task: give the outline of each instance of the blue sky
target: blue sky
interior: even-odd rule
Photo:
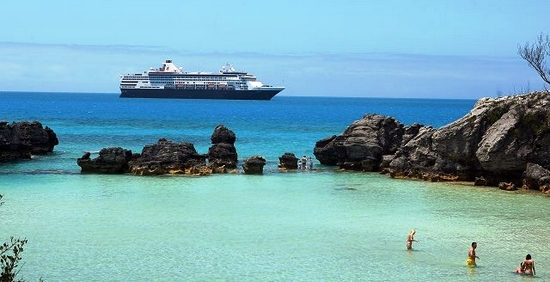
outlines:
[[[140,72],[151,67],[157,67],[168,57],[188,71],[216,71],[229,61],[238,69],[256,74],[263,83],[287,86],[280,96],[329,96],[475,98],[519,93],[526,90],[542,89],[544,85],[536,73],[517,54],[517,45],[534,41],[540,33],[550,34],[547,13],[550,9],[550,0],[491,0],[439,1],[433,0],[345,1],[306,0],[252,1],[245,0],[225,1],[132,1],[118,0],[72,1],[67,0],[31,1],[20,0],[3,3],[0,13],[0,90],[15,91],[45,91],[118,93],[118,75],[125,73]]]

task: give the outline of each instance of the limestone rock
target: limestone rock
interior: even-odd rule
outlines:
[[[44,127],[39,121],[29,122],[25,121],[21,122],[15,122],[11,124],[5,121],[0,121],[0,163],[12,161],[20,159],[30,159],[32,155],[37,155],[46,154],[52,152],[55,146],[60,144],[54,131],[48,127]]]
[[[536,190],[540,190],[542,191],[546,189],[546,186],[550,185],[550,170],[546,169],[541,166],[537,164],[531,163],[527,163],[525,171],[523,177],[523,183],[526,189]]]
[[[128,163],[129,171],[136,175],[150,175],[173,174],[182,174],[191,168],[197,166],[206,166],[206,156],[199,154],[191,143],[176,143],[162,138],[156,144],[146,145],[142,150],[142,152],[139,157],[133,159]]]
[[[263,167],[265,166],[266,162],[266,161],[263,157],[259,156],[253,156],[253,157],[246,159],[243,164],[243,168],[245,173],[248,174],[263,174]]]
[[[434,170],[434,166],[439,156],[431,149],[432,137],[436,130],[434,128],[422,126],[416,132],[406,143],[402,144],[400,148],[395,153],[388,166],[394,171],[398,171],[406,174],[417,173]]]
[[[238,155],[236,149],[234,145],[236,138],[234,132],[222,125],[218,125],[215,129],[211,137],[212,145],[209,149],[208,154],[208,158],[210,166],[215,170],[236,169],[238,161]]]
[[[509,182],[500,182],[498,186],[500,190],[513,191],[518,190],[514,184],[515,183]]]
[[[279,156],[279,161],[278,168],[283,169],[298,169],[298,158],[292,153],[287,153],[289,152],[285,153],[280,157]]]
[[[117,174],[121,174],[127,172],[128,168],[128,163],[132,158],[132,151],[128,150],[118,147],[113,147],[109,148],[104,148],[99,151],[99,156],[93,159],[90,158],[91,154],[87,152],[80,158],[77,159],[77,163],[81,168],[81,172],[86,173],[94,173]]]
[[[483,176],[479,177],[476,177],[474,182],[474,186],[486,186],[487,184],[487,182]]]
[[[318,141],[314,150],[314,156],[323,164],[331,165],[335,164],[344,169],[370,171],[374,171],[378,169],[383,155],[395,153],[401,143],[405,131],[404,126],[399,123],[393,118],[377,115],[365,115],[362,119],[354,122],[341,135]]]
[[[222,125],[216,127],[211,138],[212,142],[216,142],[210,147],[208,155],[199,154],[192,143],[183,142],[179,143],[167,140],[163,138],[158,140],[157,144],[147,145],[143,147],[141,154],[132,154],[131,151],[120,148],[105,148],[100,151],[97,158],[91,160],[91,154],[87,153],[77,160],[77,164],[82,168],[82,172],[111,173],[131,173],[137,175],[187,174],[194,175],[207,175],[213,173],[225,173],[228,168],[236,169],[237,161],[237,154],[234,144],[236,139],[234,133]],[[208,158],[210,161],[210,165],[205,164]]]
[[[546,169],[550,169],[550,92],[534,92],[529,94],[497,98],[484,98],[479,100],[471,111],[456,121],[439,129],[417,125],[404,127],[392,118],[375,115],[366,115],[360,120],[353,123],[340,135],[335,135],[316,142],[314,154],[323,165],[336,165],[343,169],[364,170],[383,170],[393,177],[412,177],[439,181],[444,180],[474,181],[476,176],[483,175],[486,185],[495,186],[502,182],[511,183],[516,187],[521,185],[523,173],[530,162]],[[534,181],[527,179],[529,186],[535,187]]]
[[[211,136],[211,143],[214,144],[225,143],[229,144],[234,145],[235,141],[236,141],[236,137],[235,133],[223,125],[218,125],[214,130],[213,134]]]

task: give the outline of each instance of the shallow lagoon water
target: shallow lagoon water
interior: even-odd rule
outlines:
[[[206,177],[146,177],[79,175],[0,175],[0,183],[12,183],[2,191],[6,196],[2,214],[5,231],[30,239],[24,254],[23,277],[30,281],[43,277],[49,281],[396,281],[521,281],[512,271],[527,253],[531,253],[538,263],[538,277],[548,277],[550,273],[545,266],[550,259],[549,244],[545,237],[549,231],[546,216],[549,211],[546,197],[482,188],[404,180],[393,180],[379,174],[321,172],[272,173],[261,176],[235,175],[217,175]],[[470,241],[478,241],[478,268],[470,269],[464,265]],[[418,229],[413,251],[405,251],[405,237],[410,228]]]

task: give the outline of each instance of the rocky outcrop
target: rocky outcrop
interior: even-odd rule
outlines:
[[[438,130],[428,126],[416,125],[405,127],[392,118],[378,115],[366,115],[360,120],[353,123],[340,135],[318,141],[314,149],[315,156],[322,164],[339,166],[344,169],[371,171],[384,170],[394,177],[410,177],[434,180],[449,180],[474,181],[476,177],[483,177],[485,184],[495,186],[502,182],[521,186],[522,178],[528,163],[536,164],[545,169],[550,168],[550,92],[536,92],[530,94],[493,99],[485,98],[478,101],[473,109],[464,117]],[[509,184],[506,189],[511,189]]]
[[[550,191],[550,170],[543,167],[537,164],[531,163],[527,163],[526,169],[523,176],[523,184],[522,189],[540,190],[542,192],[548,194]]]
[[[151,175],[174,174],[207,174],[211,172],[206,166],[206,157],[197,153],[192,143],[177,143],[164,139],[160,139],[156,144],[146,145],[142,150],[141,154],[132,154],[132,150],[127,150],[119,147],[113,148],[105,148],[100,151],[98,157],[91,159],[89,152],[85,153],[81,158],[77,159],[77,163],[81,168],[81,172],[86,173],[113,173],[118,174],[127,173],[131,173],[135,175]]]
[[[160,139],[156,144],[146,145],[139,156],[132,159],[128,163],[129,172],[135,175],[150,175],[173,174],[183,174],[192,169],[197,170],[197,167],[202,167],[206,166],[206,156],[199,154],[191,143],[177,143],[164,139]]]
[[[81,172],[86,173],[94,173],[117,174],[124,173],[128,171],[128,163],[132,158],[132,151],[128,150],[118,147],[112,147],[110,148],[104,148],[99,151],[98,157],[92,159],[90,158],[91,154],[87,152],[80,158],[77,159],[77,163],[81,168]]]
[[[224,172],[227,169],[237,169],[238,157],[236,149],[234,145],[236,138],[235,133],[222,125],[218,125],[215,129],[211,137],[211,141],[213,145],[209,148],[208,155],[209,165],[215,170]]]
[[[285,152],[280,158],[279,156],[279,161],[278,168],[286,170],[291,169],[298,169],[298,159],[295,155],[294,153]]]
[[[245,174],[263,174],[263,167],[265,166],[266,162],[265,158],[264,158],[260,156],[253,156],[253,157],[246,159],[243,164],[243,167]]]
[[[322,164],[329,165],[336,165],[343,169],[369,171],[379,171],[384,155],[394,154],[401,145],[404,138],[412,138],[414,131],[418,129],[417,125],[407,128],[400,124],[393,118],[373,114],[367,115],[350,125],[340,136],[334,136],[318,141],[314,149],[314,155]]]
[[[5,121],[0,121],[0,163],[12,161],[20,159],[30,159],[32,155],[46,154],[52,152],[55,146],[60,144],[54,131],[48,127],[44,127],[39,121],[29,122],[15,122],[10,124]]]
[[[514,183],[510,182],[500,182],[498,185],[499,189],[507,191],[513,191],[518,190]]]
[[[487,182],[483,176],[479,176],[481,177],[475,177],[474,182],[474,186],[486,186],[487,184]]]
[[[232,168],[236,169],[237,159],[237,153],[234,145],[236,138],[234,133],[222,125],[218,125],[214,131],[211,138],[213,144],[210,148],[208,154],[199,154],[192,143],[177,143],[164,139],[160,139],[157,143],[144,146],[140,154],[134,154],[129,150],[121,148],[105,148],[100,151],[98,157],[91,159],[91,153],[85,153],[81,158],[77,159],[77,164],[81,167],[81,171],[85,173],[130,173],[136,175],[188,174],[193,175],[207,175],[213,173],[222,173],[227,172],[227,168]],[[257,163],[251,162],[250,165],[252,172]],[[209,159],[210,164],[206,165]],[[263,164],[261,168],[263,171]]]

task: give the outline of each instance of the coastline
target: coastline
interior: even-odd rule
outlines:
[[[350,141],[345,141],[346,131],[353,132],[355,127],[360,126],[365,123],[370,123],[369,119],[377,120],[382,119],[386,123],[395,123],[396,128],[403,127],[405,131],[413,130],[406,134],[412,135],[405,138],[409,138],[402,142],[402,148],[399,148],[400,145],[381,145],[382,147],[389,146],[399,150],[384,153],[384,160],[382,164],[374,164],[369,167],[365,167],[365,162],[361,159],[353,159],[353,155],[343,156],[335,156],[336,159],[340,158],[339,162],[348,164],[344,166],[334,163],[328,163],[323,158],[319,159],[320,164],[331,166],[335,165],[340,169],[344,169],[368,171],[375,171],[379,170],[390,175],[390,177],[404,177],[424,179],[430,181],[473,181],[473,175],[485,176],[486,179],[480,182],[475,185],[488,186],[499,186],[497,181],[491,178],[493,174],[497,175],[499,171],[495,172],[485,173],[476,168],[474,168],[479,171],[468,172],[465,168],[464,161],[458,160],[458,163],[462,166],[461,171],[449,172],[438,171],[438,168],[424,167],[420,162],[416,167],[414,171],[410,171],[406,168],[400,167],[395,165],[395,158],[403,155],[402,151],[406,148],[406,150],[411,150],[406,146],[409,146],[415,150],[420,150],[421,153],[428,156],[435,153],[427,152],[421,152],[424,149],[418,149],[425,145],[418,142],[426,138],[425,136],[441,136],[448,135],[452,136],[459,135],[471,135],[471,133],[464,133],[462,128],[469,127],[476,128],[488,118],[491,124],[495,123],[495,126],[499,124],[498,119],[494,119],[495,111],[498,113],[498,117],[506,117],[507,113],[500,110],[504,107],[509,109],[523,105],[529,105],[534,98],[535,104],[540,102],[542,98],[549,95],[539,92],[530,93],[530,94],[505,97],[494,99],[484,98],[477,101],[473,108],[466,115],[451,122],[438,129],[428,126],[424,126],[416,123],[411,126],[405,127],[401,125],[393,117],[385,117],[377,115],[366,115],[360,120],[353,122],[339,138],[344,138],[343,148],[349,146],[344,143]],[[273,152],[267,154],[268,158],[263,154],[255,152],[246,156],[242,157],[240,149],[238,153],[235,147],[233,154],[241,156],[239,160],[234,156],[235,159],[230,161],[232,167],[237,168],[234,164],[240,161],[239,168],[252,156],[257,156],[264,159],[264,164],[268,170],[273,168],[269,167],[274,164],[274,159],[281,158],[282,153],[278,156],[273,156]],[[443,145],[430,145],[437,148],[438,146],[446,150],[455,150],[461,146],[465,147],[466,149],[458,149],[464,151],[472,151],[468,148],[473,145],[467,145],[469,141],[448,139],[447,144]],[[371,134],[358,131],[360,133],[351,133],[357,136],[366,136],[361,139],[359,146],[365,146],[368,158],[371,158],[369,152],[372,140],[379,137],[368,136]],[[510,179],[507,185],[507,189],[515,190],[520,189],[538,189],[538,186],[534,186],[522,187],[522,183],[516,179]],[[189,169],[181,168],[168,170],[175,172],[179,171],[183,172]],[[322,140],[317,142],[314,152],[314,156],[319,147],[319,142],[327,142]],[[394,136],[389,139],[400,140],[406,137]],[[477,137],[471,140],[474,144],[483,137]],[[535,133],[532,138],[537,138],[544,139],[544,135],[541,137]],[[354,163],[361,163],[359,167],[349,166]],[[239,137],[249,138],[249,136],[238,133]],[[518,175],[522,173],[513,173],[507,172],[508,175]],[[257,134],[247,130],[244,134]],[[394,160],[388,159],[391,156],[388,154],[394,154]],[[350,142],[351,146],[356,146],[356,141]],[[300,150],[296,150],[296,155],[301,155]],[[479,166],[479,164],[472,163],[471,167]],[[207,170],[200,170],[202,175]],[[544,192],[546,190],[544,187],[539,189]],[[530,183],[536,183],[536,179],[529,182]],[[540,115],[536,112],[529,115]],[[518,118],[522,123],[523,116]],[[285,152],[288,151],[292,152],[293,150],[284,149]],[[451,133],[439,134],[439,132],[447,132]],[[534,125],[530,125],[526,128],[532,128]],[[541,115],[548,115],[544,111]],[[410,141],[413,145],[406,145]],[[485,161],[485,163],[492,163],[492,161]],[[459,155],[458,151],[452,154]],[[220,166],[225,165],[223,160]],[[380,157],[375,156],[374,159],[379,159]],[[200,147],[205,148],[203,143]],[[504,179],[499,182],[503,184]],[[544,130],[541,134],[546,134]],[[487,175],[491,176],[487,180]],[[460,144],[466,142],[466,145]],[[471,156],[466,158],[472,159]],[[520,162],[520,159],[515,160]],[[383,129],[387,131],[389,129]],[[281,165],[279,160],[279,166]],[[538,169],[544,169],[544,167]],[[476,176],[476,182],[478,177]],[[534,97],[533,99],[529,97]]]
[[[470,181],[481,186],[496,186],[508,190],[526,189],[539,190],[543,193],[550,193],[550,164],[547,159],[550,136],[550,112],[546,106],[550,103],[549,91],[538,91],[527,94],[497,98],[481,98],[465,116],[445,126],[438,129],[420,124],[405,126],[394,118],[377,114],[365,114],[361,120],[353,122],[341,135],[336,135],[317,141],[314,151],[315,156],[322,164],[337,166],[344,169],[363,171],[380,171],[394,177],[407,177],[435,181]]]

